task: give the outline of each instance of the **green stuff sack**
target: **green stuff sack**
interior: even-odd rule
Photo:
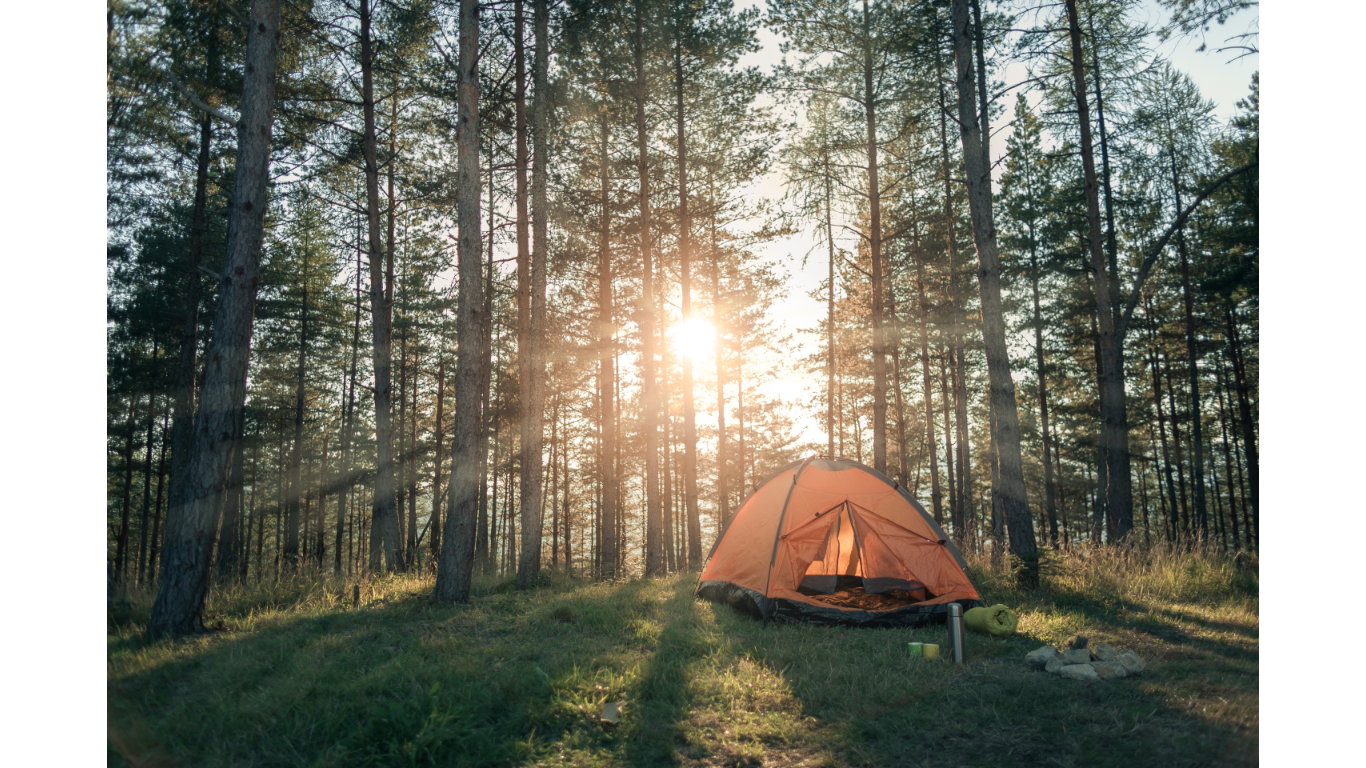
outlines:
[[[1013,611],[1003,604],[999,604],[995,606],[972,608],[965,612],[964,621],[967,628],[980,633],[1001,636],[1011,635],[1016,631],[1018,624],[1018,617]]]

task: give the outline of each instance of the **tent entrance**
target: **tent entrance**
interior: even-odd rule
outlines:
[[[861,581],[863,577],[862,560],[847,502],[842,503],[820,516],[805,528],[814,529],[794,532],[796,538],[810,543],[818,536],[819,546],[801,578],[799,590],[818,594],[832,594],[840,588],[840,579]]]
[[[789,544],[810,551],[809,544],[820,543],[801,576],[797,592],[833,605],[869,610],[888,610],[925,601],[935,597],[893,552],[884,537],[900,538],[899,534],[909,532],[870,512],[847,501],[820,515],[801,530],[792,532]],[[798,562],[808,558],[798,556]]]

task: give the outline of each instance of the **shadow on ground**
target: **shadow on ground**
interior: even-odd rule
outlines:
[[[796,625],[762,627],[747,616],[692,599],[693,577],[615,584],[559,583],[542,590],[492,595],[463,610],[439,606],[417,591],[354,608],[344,601],[269,614],[224,615],[228,626],[248,627],[184,641],[148,644],[127,632],[109,637],[110,763],[145,765],[418,765],[999,766],[1003,765],[1142,766],[1255,765],[1257,760],[1257,627],[1233,617],[1209,618],[1194,608],[1092,603],[1072,596],[1049,609],[1053,623],[1025,621],[1022,635],[1006,639],[971,636],[969,664],[911,660],[904,651],[907,640],[942,641],[943,626],[914,630],[867,630]],[[1092,636],[1135,648],[1152,662],[1144,676],[1095,684],[1069,682],[1026,667],[1019,659],[1061,627],[1081,627]],[[603,703],[624,702],[619,726],[600,724]]]

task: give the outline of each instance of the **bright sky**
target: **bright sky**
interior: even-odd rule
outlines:
[[[780,379],[763,386],[764,394],[797,403],[813,402],[825,384],[819,375],[800,370],[796,362],[806,357],[816,346],[816,338],[796,331],[816,324],[826,313],[826,305],[806,295],[820,284],[828,268],[820,254],[813,254],[802,267],[803,256],[813,247],[810,233],[770,242],[759,253],[781,265],[791,276],[788,295],[776,305],[771,316],[793,333],[797,347],[778,364],[784,372]],[[1232,54],[1213,52],[1227,36],[1256,28],[1257,10],[1253,9],[1238,13],[1222,27],[1215,26],[1208,35],[1209,51],[1197,52],[1200,39],[1174,39],[1160,45],[1155,35],[1150,40],[1155,50],[1196,82],[1205,96],[1215,102],[1218,121],[1225,122],[1236,113],[1235,101],[1246,97],[1252,74],[1260,67],[1256,54],[1229,63]],[[779,49],[780,37],[765,26],[757,29],[762,50],[741,59],[742,66],[758,65],[769,73],[782,57]],[[749,193],[776,199],[782,197],[782,168],[775,167]],[[799,421],[803,439],[819,443],[825,442],[824,423],[813,411]],[[1166,20],[1166,12],[1152,0],[1145,1],[1143,13],[1151,26],[1157,27]],[[1008,129],[993,137],[993,154],[1000,154],[1009,133]],[[1016,65],[1007,68],[1006,76],[1010,82],[1021,80],[1023,68]]]

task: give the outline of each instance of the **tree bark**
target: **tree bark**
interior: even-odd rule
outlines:
[[[496,387],[491,387],[493,363],[493,345],[494,255],[495,215],[494,194],[494,144],[490,138],[488,168],[488,237],[486,259],[484,266],[484,322],[481,336],[485,351],[480,361],[479,380],[479,395],[483,415],[479,435],[478,453],[480,468],[478,487],[478,509],[476,526],[475,567],[486,573],[492,571],[491,542],[490,495],[489,482],[491,471],[489,460],[489,439],[495,413]],[[496,512],[497,474],[495,470],[492,474],[494,496],[492,500]],[[494,452],[494,465],[497,459],[497,443],[495,438]]]
[[[687,141],[685,127],[685,73],[683,65],[681,19],[675,41],[676,121],[679,197],[679,239],[681,302],[681,321],[686,325],[692,317],[691,296],[692,225],[689,208]],[[684,475],[683,480],[684,501],[687,529],[687,567],[691,570],[700,570],[702,563],[700,520],[697,481],[697,440],[692,357],[686,353],[681,360],[682,371]]]
[[[1257,549],[1260,530],[1259,523],[1259,465],[1255,426],[1252,418],[1245,363],[1242,352],[1236,311],[1230,310],[1227,316],[1229,351],[1234,373],[1243,446],[1247,469],[1252,515],[1251,523],[1245,526],[1250,548]]]
[[[938,476],[937,442],[935,432],[932,381],[928,349],[928,328],[930,320],[930,310],[926,287],[924,253],[919,242],[918,215],[913,227],[913,251],[917,273],[916,281],[921,312],[919,333],[920,349],[920,359],[923,376],[926,451],[929,455],[932,507],[935,520],[941,526],[944,522],[942,507],[942,492]],[[965,545],[965,533],[955,520],[954,536],[960,549]]]
[[[525,314],[525,337],[519,336],[519,367],[522,374],[521,491],[522,549],[517,581],[524,588],[529,587],[541,568],[543,513],[544,385],[545,368],[543,358],[547,244],[545,196],[547,149],[545,133],[547,128],[546,104],[548,84],[546,78],[547,39],[545,0],[537,0],[534,10],[536,27],[533,69],[536,80],[534,95],[534,138],[536,142],[535,169],[535,253],[530,252],[526,240],[526,179],[525,58],[522,37],[522,0],[516,2],[515,39],[517,79],[518,231],[519,326]]]
[[[646,527],[645,536],[645,576],[653,576],[661,574],[661,501],[659,497],[658,421],[659,417],[655,347],[654,273],[646,113],[647,93],[644,64],[644,0],[635,0],[635,32],[633,40],[635,75],[634,92],[639,184],[639,243],[642,260],[642,294],[639,308],[642,364],[641,398],[642,402],[642,438],[645,466]]]
[[[184,273],[187,287],[183,308],[183,316],[172,422],[172,456],[169,507],[176,508],[187,502],[184,492],[189,487],[188,470],[195,413],[195,393],[196,353],[198,347],[199,312],[202,299],[202,278],[200,271],[207,230],[207,192],[213,130],[212,117],[206,113],[201,116],[190,244]],[[216,82],[219,62],[216,34],[209,34],[207,44],[208,82]]]
[[[123,501],[118,536],[116,542],[116,549],[114,569],[114,581],[117,586],[122,587],[125,583],[128,549],[128,542],[132,497],[133,458],[136,430],[138,394],[134,393],[131,397],[127,422],[128,426],[124,446],[124,466]]]
[[[365,167],[366,207],[369,247],[370,298],[372,326],[372,352],[375,386],[374,390],[376,449],[376,462],[372,509],[372,529],[377,532],[382,544],[382,555],[389,570],[403,571],[394,484],[391,363],[391,302],[392,276],[386,286],[384,271],[386,249],[382,241],[379,203],[377,148],[373,83],[373,56],[371,36],[371,0],[360,0],[362,91],[364,120],[363,151]],[[368,565],[373,572],[381,568],[381,548],[372,546]]]
[[[159,559],[160,543],[161,515],[166,473],[166,457],[169,432],[168,423],[169,409],[168,404],[164,402],[162,410],[162,439],[159,450],[157,477],[157,493],[153,512],[152,529],[150,538],[146,577],[143,583],[155,583],[157,578]]]
[[[441,487],[443,456],[445,446],[444,423],[445,369],[444,355],[439,362],[437,374],[436,410],[434,428],[435,437],[434,462],[431,491],[432,497],[429,525],[431,532],[429,541],[430,553],[433,565],[438,561],[441,550],[441,504],[442,496]]]
[[[1001,487],[992,491],[1001,497],[1004,521],[1008,527],[1010,552],[1023,561],[1022,582],[1034,586],[1038,581],[1037,552],[1022,470],[1018,413],[1006,341],[1001,292],[1001,268],[993,220],[990,168],[985,162],[981,144],[983,139],[976,114],[967,0],[953,0],[953,34],[957,74],[958,108],[964,154],[970,210],[979,260],[978,272],[984,345],[987,359],[992,411],[996,424],[993,443]]]
[[[342,572],[342,553],[343,529],[346,518],[346,508],[350,490],[354,484],[351,447],[354,425],[356,378],[358,364],[359,332],[361,309],[361,251],[358,228],[357,233],[357,252],[355,296],[355,308],[346,404],[342,420],[341,455],[338,460],[341,480],[338,494],[334,568],[339,577]]]
[[[945,220],[945,245],[949,260],[949,305],[950,319],[949,342],[954,350],[962,345],[962,316],[959,303],[959,267],[957,243],[954,226],[953,196],[947,122],[949,111],[946,94],[941,79],[938,86],[940,123],[941,175],[944,191],[943,213]],[[948,416],[950,404],[950,390],[946,382],[943,387],[945,418],[945,457],[949,487],[949,513],[956,532],[962,530],[966,537],[968,509],[955,477],[963,474],[961,461],[956,466],[952,446],[953,440],[950,436],[953,426]],[[953,393],[966,419],[965,394],[959,390],[955,376]],[[963,456],[964,428],[959,428],[957,435],[959,455]],[[936,69],[942,68],[936,46]]]
[[[863,0],[862,15],[863,34],[862,39],[864,95],[863,100],[867,150],[867,173],[870,220],[869,242],[871,265],[871,309],[873,376],[873,437],[874,469],[885,474],[887,470],[886,442],[887,398],[886,344],[884,322],[884,275],[883,268],[876,104],[873,87],[874,76],[871,21],[868,0]]]
[[[827,405],[826,422],[828,441],[828,454],[831,459],[838,457],[835,448],[835,298],[835,249],[833,234],[832,202],[833,198],[832,181],[829,152],[828,148],[823,152],[824,180],[825,224],[828,249],[828,263],[827,363]],[[718,350],[719,348],[719,325],[718,328]]]
[[[1194,503],[1197,523],[1202,537],[1207,537],[1209,530],[1205,492],[1204,471],[1204,445],[1194,313],[1194,299],[1191,284],[1190,266],[1183,228],[1178,227],[1176,234],[1177,248],[1181,258],[1181,273],[1187,354],[1189,391],[1192,420]],[[1174,198],[1176,210],[1181,210],[1180,188],[1175,158],[1174,148],[1169,147]]]
[[[135,583],[139,585],[144,583],[145,566],[146,562],[149,517],[152,513],[151,506],[151,496],[154,438],[156,396],[154,392],[149,394],[149,401],[147,411],[147,437],[145,450],[142,515],[139,530],[139,542],[137,566],[135,570]],[[153,361],[156,361],[158,347],[154,339]]]
[[[278,0],[254,0],[249,18],[239,138],[229,223],[227,251],[219,286],[213,338],[209,346],[202,403],[195,425],[187,472],[187,487],[168,515],[165,556],[162,579],[147,629],[149,638],[198,632],[202,624],[202,612],[209,581],[209,565],[215,531],[214,511],[221,495],[226,465],[231,452],[236,415],[243,405],[265,213],[280,15]]]
[[[1240,536],[1238,516],[1238,508],[1230,437],[1228,429],[1228,409],[1225,402],[1225,394],[1226,388],[1223,367],[1216,356],[1216,368],[1218,395],[1218,413],[1225,467],[1225,484],[1227,488],[1229,503],[1229,516],[1233,547],[1238,550],[1240,543]]]
[[[1055,549],[1059,546],[1059,536],[1052,461],[1052,442],[1050,433],[1045,360],[1042,337],[1042,323],[1039,287],[1040,267],[1038,262],[1037,245],[1032,221],[1030,225],[1031,261],[1031,276],[1036,362],[1036,374],[1038,381],[1044,472],[1045,507],[1049,528],[1049,541]]]
[[[231,464],[220,530],[216,563],[217,577],[220,583],[233,581],[237,575],[240,544],[244,470],[245,409],[238,410]]]
[[[1089,108],[1082,56],[1081,37],[1075,0],[1066,0],[1071,46],[1071,62],[1076,98],[1087,203],[1088,235],[1101,356],[1100,384],[1101,414],[1101,449],[1105,457],[1107,469],[1104,502],[1107,513],[1114,518],[1116,539],[1123,541],[1132,526],[1132,489],[1127,457],[1126,407],[1124,387],[1106,259],[1102,244],[1098,192],[1091,136]],[[1112,464],[1116,471],[1108,471]]]
[[[306,255],[303,270],[304,289],[301,307],[301,319],[295,388],[295,410],[293,442],[289,468],[289,478],[290,488],[285,515],[284,561],[291,570],[297,568],[299,555],[299,536],[301,500],[305,494],[301,474],[301,467],[303,448],[303,429],[305,402],[306,360],[308,325],[307,259]]]
[[[613,383],[615,379],[615,336],[610,235],[611,212],[610,201],[609,119],[607,111],[599,111],[601,138],[598,170],[601,196],[598,259],[599,354],[598,387],[600,394],[600,456],[599,465],[603,496],[600,518],[600,538],[597,556],[598,576],[612,580],[617,576],[618,544],[615,533],[619,486],[615,470],[615,404]]]
[[[447,604],[468,602],[474,564],[476,515],[479,497],[479,438],[483,421],[480,405],[480,379],[488,354],[483,338],[488,319],[484,302],[480,253],[479,112],[479,85],[477,56],[479,45],[477,0],[461,0],[459,14],[458,150],[458,233],[457,252],[459,276],[458,343],[455,395],[458,404],[452,443],[452,466],[442,547],[435,588],[435,598]]]
[[[714,180],[709,170],[709,187],[712,211],[711,219],[712,283],[713,325],[717,333],[716,357],[715,361],[717,384],[717,452],[716,461],[718,505],[717,526],[717,538],[721,535],[731,516],[728,482],[728,441],[725,416],[725,380],[724,307],[721,291],[720,275],[721,269],[721,254],[717,247],[715,215],[716,204],[715,199]]]

